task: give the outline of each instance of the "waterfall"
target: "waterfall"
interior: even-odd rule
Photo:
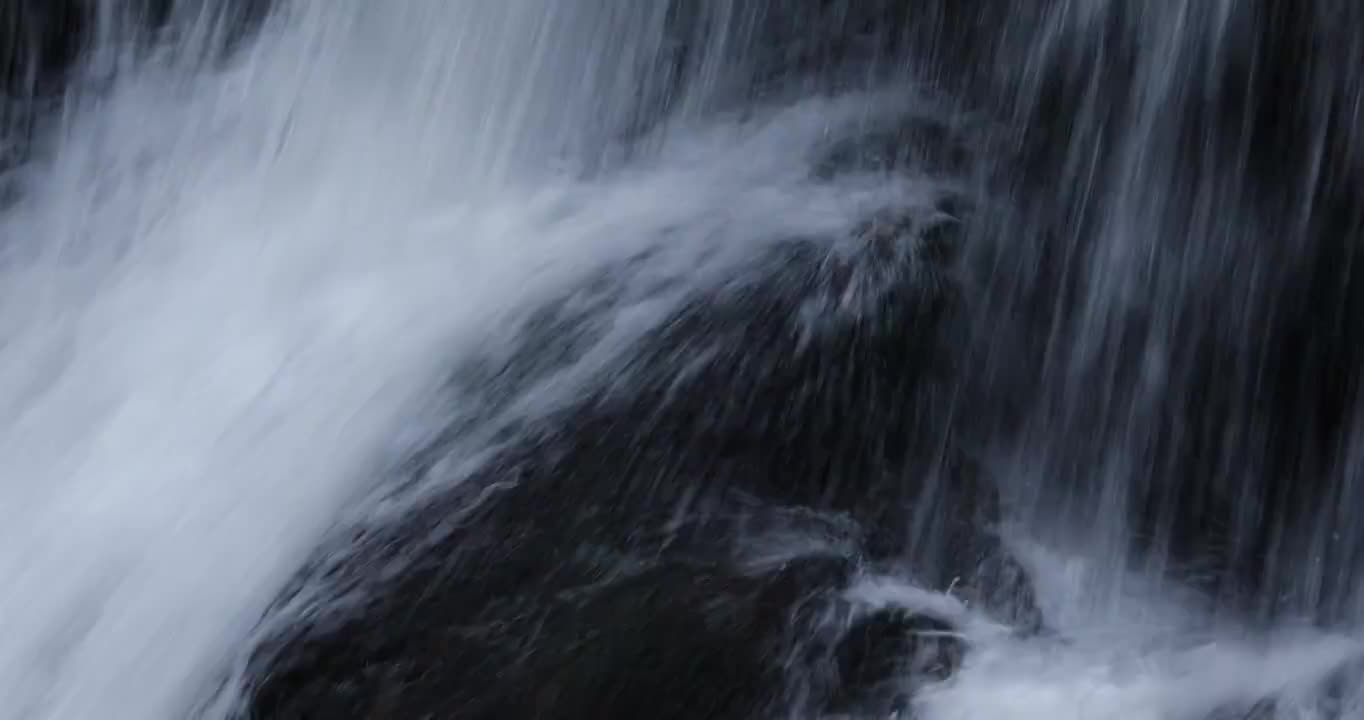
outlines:
[[[1363,233],[1364,12],[1346,1],[1184,0],[1153,4],[1060,0],[1007,9],[982,0],[409,0],[392,4],[347,0],[0,0],[0,279],[0,718],[526,717],[1322,720],[1364,717],[1364,528],[1352,515],[1364,498],[1363,286],[1353,265]]]

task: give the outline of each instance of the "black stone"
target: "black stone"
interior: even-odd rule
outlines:
[[[877,717],[906,709],[915,688],[928,682],[944,680],[960,666],[966,647],[957,630],[951,624],[935,618],[892,610],[883,610],[872,614],[856,623],[837,648],[837,665],[840,681],[838,690],[830,702],[830,711]]]
[[[347,717],[546,718],[606,717],[753,718],[777,697],[782,678],[780,641],[802,596],[832,587],[825,569],[813,573],[807,566],[750,576],[717,566],[666,562],[632,574],[529,602],[521,595],[493,598],[473,616],[453,614],[466,608],[416,601],[402,609],[404,617],[380,616],[296,648],[256,696],[255,712],[262,717],[316,718]],[[361,637],[369,637],[374,645],[357,647]],[[533,593],[537,586],[527,582],[520,590]],[[449,590],[432,589],[447,598]]]
[[[493,436],[502,449],[449,492],[429,497],[400,520],[360,530],[320,554],[343,553],[344,561],[315,563],[280,602],[321,584],[318,610],[260,647],[253,662],[252,717],[322,717],[373,714],[402,717],[501,718],[765,717],[798,700],[797,678],[832,695],[819,668],[830,640],[825,620],[854,567],[908,561],[916,578],[932,587],[972,586],[1003,615],[1031,602],[1025,577],[1011,575],[989,527],[999,519],[994,488],[954,442],[951,396],[958,296],[954,294],[949,254],[923,240],[912,214],[875,218],[857,229],[850,249],[815,240],[790,240],[689,298],[548,418],[513,420]],[[406,466],[414,482],[436,482],[449,471],[441,461],[538,381],[572,365],[595,340],[623,295],[619,268],[529,318],[511,350],[468,364],[453,377],[476,420],[457,422]],[[774,535],[818,540],[838,550],[798,554],[776,570],[750,567],[751,543]]]

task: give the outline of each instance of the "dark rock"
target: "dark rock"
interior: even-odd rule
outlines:
[[[830,702],[830,711],[877,717],[905,709],[916,687],[928,682],[944,680],[960,666],[966,647],[958,632],[947,622],[926,616],[891,610],[883,610],[872,614],[853,625],[837,649],[837,666],[840,681],[837,692]]]
[[[523,594],[485,598],[486,604],[474,614],[416,598],[395,616],[367,617],[365,627],[350,627],[294,649],[256,696],[255,713],[262,717],[317,718],[341,717],[554,718],[753,718],[778,695],[783,669],[777,661],[784,630],[802,598],[830,589],[829,568],[802,567],[748,576],[722,567],[666,562],[634,573],[529,602]],[[535,584],[527,583],[520,592],[535,592]],[[374,645],[356,646],[366,636]]]
[[[314,565],[283,598],[322,586],[317,612],[261,646],[252,664],[254,717],[330,717],[337,713],[411,717],[764,717],[790,701],[793,678],[814,678],[832,640],[821,630],[852,565],[909,558],[917,578],[934,586],[997,587],[1001,609],[1022,592],[998,558],[1004,552],[987,530],[999,513],[992,486],[954,443],[952,351],[957,307],[947,253],[921,245],[918,221],[880,217],[858,229],[851,250],[812,240],[781,242],[751,265],[688,299],[548,417],[508,421],[493,457],[447,492],[424,498],[408,516],[361,530],[320,554],[343,553],[340,563]],[[440,484],[446,455],[468,451],[461,443],[539,381],[569,366],[590,346],[626,291],[607,279],[531,318],[511,351],[469,365],[454,377],[478,419],[440,436],[406,468],[415,481]],[[843,549],[799,554],[778,569],[751,570],[746,554],[772,533]],[[896,635],[895,627],[858,629],[866,637]]]

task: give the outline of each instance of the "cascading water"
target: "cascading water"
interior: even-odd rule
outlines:
[[[987,2],[511,0],[43,3],[0,0],[16,62],[5,66],[0,278],[0,718],[583,718],[873,717],[1079,719],[1364,719],[1364,529],[1351,512],[1364,498],[1359,386],[1364,289],[1351,267],[1364,233],[1364,13],[1345,2],[1052,2],[1007,10]]]

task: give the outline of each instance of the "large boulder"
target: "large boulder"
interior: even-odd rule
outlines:
[[[852,573],[866,567],[895,568],[931,588],[974,587],[982,607],[1024,625],[1037,625],[1026,581],[991,530],[999,515],[994,489],[956,441],[952,400],[958,297],[939,211],[921,210],[867,220],[849,239],[790,239],[694,293],[547,414],[529,416],[507,411],[557,372],[564,372],[599,343],[626,267],[613,268],[575,295],[530,315],[511,351],[466,364],[453,379],[473,411],[412,457],[408,482],[429,488],[410,512],[342,538],[281,600],[281,608],[311,592],[310,611],[260,646],[253,663],[252,713],[258,717],[328,717],[337,713],[413,717],[762,717],[797,701],[809,707],[871,701],[855,688],[878,686],[899,654],[913,670],[912,621],[855,627],[850,642],[882,637],[879,650],[834,649],[845,630],[823,632]],[[475,435],[490,454],[465,478],[455,462]],[[790,555],[778,563],[767,555],[773,546]]]

